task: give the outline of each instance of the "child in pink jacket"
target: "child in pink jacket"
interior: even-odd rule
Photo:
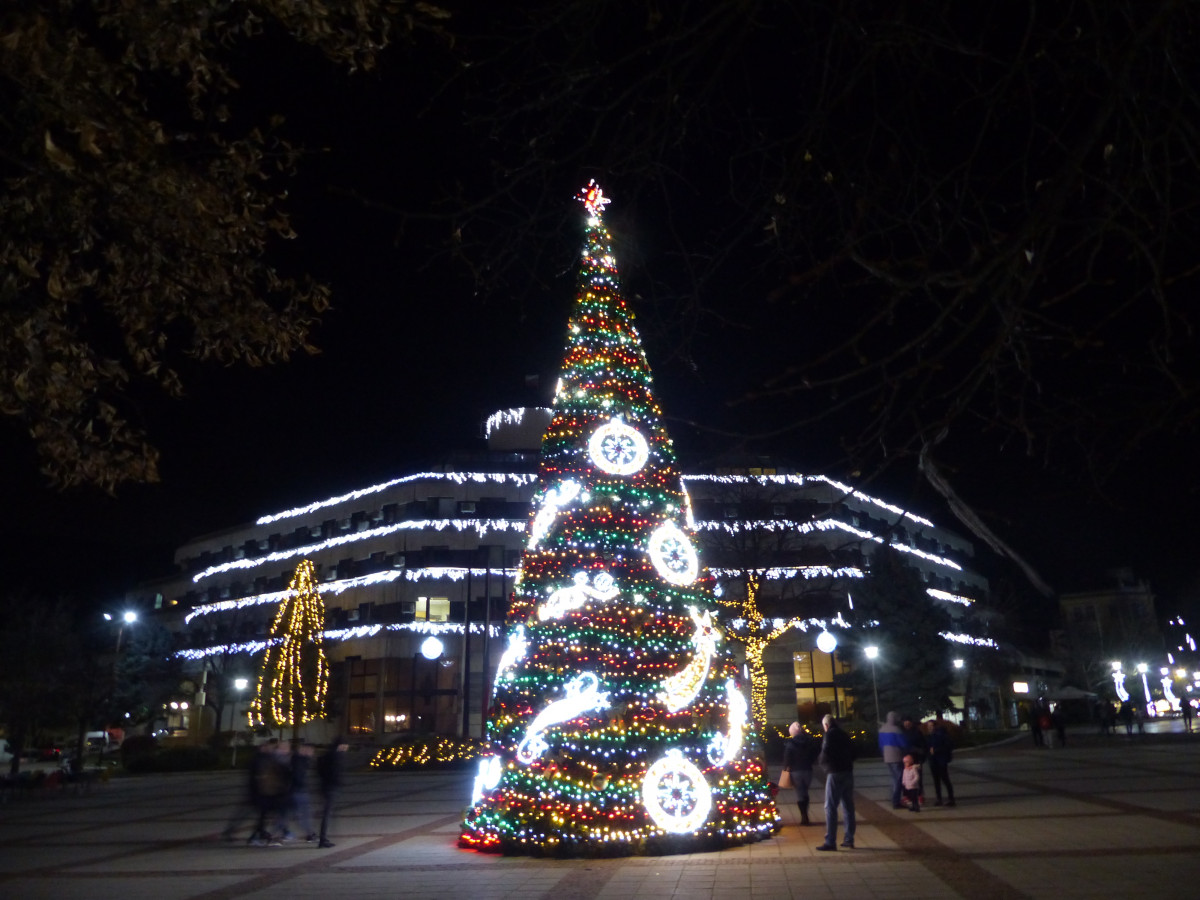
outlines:
[[[905,755],[903,759],[904,767],[902,775],[903,795],[911,804],[911,812],[920,812],[919,800],[921,779],[921,766],[915,762],[913,755]]]

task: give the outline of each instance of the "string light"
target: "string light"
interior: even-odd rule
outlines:
[[[322,641],[327,643],[361,639],[388,632],[405,632],[440,635],[454,634],[461,635],[465,627],[460,623],[440,623],[419,621],[410,623],[374,624],[327,630],[322,633]],[[176,651],[175,656],[180,659],[199,660],[209,657],[231,654],[245,654],[256,655],[280,642],[282,638],[213,645]],[[490,637],[500,637],[503,632],[502,627],[495,625],[488,627],[481,623],[470,623],[470,634],[482,634],[486,631]]]
[[[382,483],[277,513],[265,515],[257,519],[255,524],[260,526],[272,524],[281,520],[309,515],[321,509],[335,506],[381,492],[402,484],[420,481],[435,480],[450,481],[458,485],[469,483],[485,484],[492,483],[521,486],[537,482],[537,475],[514,473],[442,472],[424,472],[390,480]]]
[[[289,597],[281,603],[270,630],[271,640],[266,647],[249,713],[251,726],[290,727],[294,729],[307,722],[323,717],[329,677],[329,666],[323,646],[324,605],[317,584],[314,565],[309,559],[298,565],[289,589]]]
[[[934,522],[859,491],[828,477],[821,475],[713,475],[701,474],[684,476],[684,481],[703,481],[732,486],[755,483],[761,486],[789,486],[802,487],[806,482],[822,483],[830,486],[842,494],[875,506],[920,525],[934,528]]]
[[[257,558],[234,560],[209,567],[191,577],[194,584],[210,577],[230,571],[248,569],[301,556],[310,556],[328,549],[376,539],[404,530],[432,530],[441,531],[449,528],[460,532],[474,530],[481,539],[492,532],[523,531],[526,527],[525,520],[483,519],[454,519],[409,520],[349,534],[332,537],[322,541],[299,547],[278,551]]]

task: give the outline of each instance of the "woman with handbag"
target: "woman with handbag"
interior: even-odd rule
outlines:
[[[789,739],[784,744],[784,765],[779,784],[780,790],[790,786],[794,789],[800,813],[800,825],[806,826],[811,824],[808,813],[810,799],[809,790],[813,776],[813,766],[820,751],[820,741],[806,732],[798,722],[793,722],[789,727]]]

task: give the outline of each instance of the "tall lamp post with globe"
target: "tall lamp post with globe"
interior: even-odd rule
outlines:
[[[116,616],[105,611],[102,615],[106,622],[118,621],[118,626],[113,660],[110,672],[109,699],[110,705],[115,706],[117,694],[118,668],[119,664],[124,630],[138,621],[138,613],[133,610],[127,610]],[[111,712],[116,715],[115,707]],[[105,724],[106,731],[109,725]]]
[[[880,721],[879,711],[880,711],[878,698],[875,661],[879,654],[879,648],[873,644],[864,648],[864,653],[870,662],[871,666],[874,703],[874,713],[877,721]]]
[[[236,727],[237,715],[237,707],[243,693],[249,685],[249,680],[245,677],[238,677],[233,680],[232,684],[235,691],[231,704],[231,719],[230,723],[231,735],[231,768],[236,767],[238,734]]]

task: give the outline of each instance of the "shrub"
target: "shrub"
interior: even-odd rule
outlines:
[[[219,764],[218,755],[210,746],[189,746],[166,747],[153,754],[135,757],[125,764],[127,771],[135,773],[192,771],[216,768]]]
[[[479,756],[486,742],[470,737],[428,735],[403,738],[391,746],[378,751],[368,764],[373,768],[410,769],[449,768],[456,767]]]
[[[141,759],[154,757],[158,750],[158,739],[150,735],[135,735],[126,738],[122,743],[119,750],[122,766],[132,772]]]

